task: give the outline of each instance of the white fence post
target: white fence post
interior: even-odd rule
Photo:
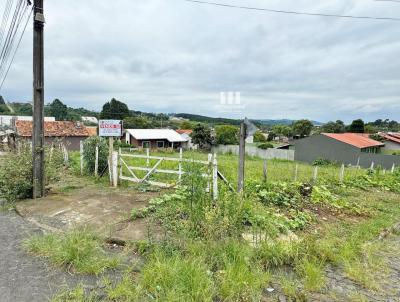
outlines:
[[[295,182],[297,182],[298,178],[298,167],[299,167],[297,163],[295,166],[294,181]]]
[[[80,141],[80,163],[81,175],[83,175],[83,165],[84,167],[83,162],[84,161],[83,152],[84,152],[83,141]]]
[[[372,162],[370,168],[372,171],[374,168],[374,162]]]
[[[314,167],[313,176],[313,182],[316,182],[318,177],[318,166],[316,166]]]
[[[213,166],[213,200],[216,201],[218,200],[218,170],[217,157],[216,153],[214,153]]]
[[[209,153],[208,156],[208,170],[207,187],[207,192],[211,193],[211,184],[210,179],[214,176],[212,175],[213,171],[212,169],[213,159],[213,155]]]
[[[340,170],[340,178],[339,176],[340,183],[343,183],[344,180],[345,166],[343,163]]]
[[[179,170],[178,179],[180,183],[182,179],[182,162],[183,154],[183,150],[184,149],[180,148],[179,159]]]
[[[118,159],[119,171],[119,175],[118,177],[119,183],[121,182],[121,178],[123,171],[123,169],[121,161],[121,157],[122,151],[120,147],[118,153]]]
[[[148,147],[146,150],[146,157],[147,155],[146,163],[146,167],[149,168],[150,164],[150,157],[149,159],[150,154],[150,150]]]
[[[394,173],[395,169],[395,164],[393,164],[391,169],[391,173]]]
[[[95,176],[98,177],[98,173],[99,161],[99,147],[100,146],[96,145],[95,152]]]
[[[113,186],[116,187],[118,186],[118,152],[114,151],[112,154],[112,174]]]

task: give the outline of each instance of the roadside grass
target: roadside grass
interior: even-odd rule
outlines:
[[[64,290],[51,299],[51,302],[94,302],[101,301],[94,294],[90,294],[88,295],[82,285],[80,285],[75,288],[71,290],[69,289]]]
[[[97,275],[102,273],[108,269],[118,268],[119,260],[116,256],[108,256],[102,248],[102,241],[92,233],[85,229],[75,229],[66,233],[54,234],[35,235],[24,241],[23,245],[26,250],[30,253],[47,259],[56,266],[60,266],[69,271],[85,274],[93,274]]]

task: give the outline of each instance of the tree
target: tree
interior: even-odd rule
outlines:
[[[365,133],[372,134],[376,134],[378,132],[376,128],[372,124],[368,124],[366,125],[365,125],[364,129]]]
[[[200,149],[202,149],[209,145],[211,145],[213,141],[211,133],[211,129],[203,124],[197,124],[194,128],[192,133],[191,135],[193,144],[198,144]]]
[[[322,126],[322,132],[327,133],[344,133],[345,131],[345,126],[343,122],[344,121],[338,120],[335,122],[331,121],[327,123]]]
[[[192,130],[193,128],[193,124],[189,121],[183,121],[180,126],[180,129],[188,130]]]
[[[132,117],[127,117],[123,119],[125,129],[147,129],[152,127],[152,123],[148,118],[141,116],[130,116]]]
[[[4,99],[3,96],[0,95],[0,105],[5,105],[6,104]]]
[[[304,119],[303,120],[299,120],[293,123],[292,127],[294,135],[298,135],[303,138],[303,137],[308,136],[310,135],[313,128],[313,124],[311,121]]]
[[[257,143],[263,143],[267,142],[267,140],[265,136],[262,132],[258,131],[254,134],[254,142]]]
[[[122,120],[130,115],[130,112],[128,106],[124,103],[119,101],[114,98],[111,101],[104,104],[100,116],[100,118],[105,119],[111,119]]]
[[[361,119],[357,119],[352,122],[348,129],[350,131],[348,132],[357,133],[364,133],[365,131],[365,125],[363,120]]]
[[[239,130],[237,127],[230,125],[222,125],[216,127],[216,140],[217,144],[228,145],[235,145],[239,143]]]
[[[63,121],[68,119],[68,107],[64,104],[58,99],[55,99],[49,106],[49,114],[54,117],[58,121]]]

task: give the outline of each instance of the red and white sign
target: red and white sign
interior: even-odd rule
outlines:
[[[122,135],[122,121],[120,120],[99,120],[99,136],[106,137],[121,137]]]

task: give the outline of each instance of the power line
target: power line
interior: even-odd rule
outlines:
[[[22,32],[16,47],[14,51],[14,53],[10,62],[8,68],[0,85],[0,92],[2,88],[5,81],[7,77],[12,64],[15,58],[15,57],[20,45],[25,32],[29,21],[33,11],[33,9],[32,9],[29,14]]]
[[[378,20],[391,21],[400,21],[400,18],[390,17],[379,17],[365,16],[343,15],[336,14],[314,13],[294,11],[280,10],[265,8],[259,8],[255,7],[243,6],[228,4],[213,2],[197,0],[181,0],[183,1],[200,4],[210,5],[229,8],[242,9],[248,10],[261,11],[275,13],[286,14],[297,15],[327,17],[337,18],[360,19]]]

